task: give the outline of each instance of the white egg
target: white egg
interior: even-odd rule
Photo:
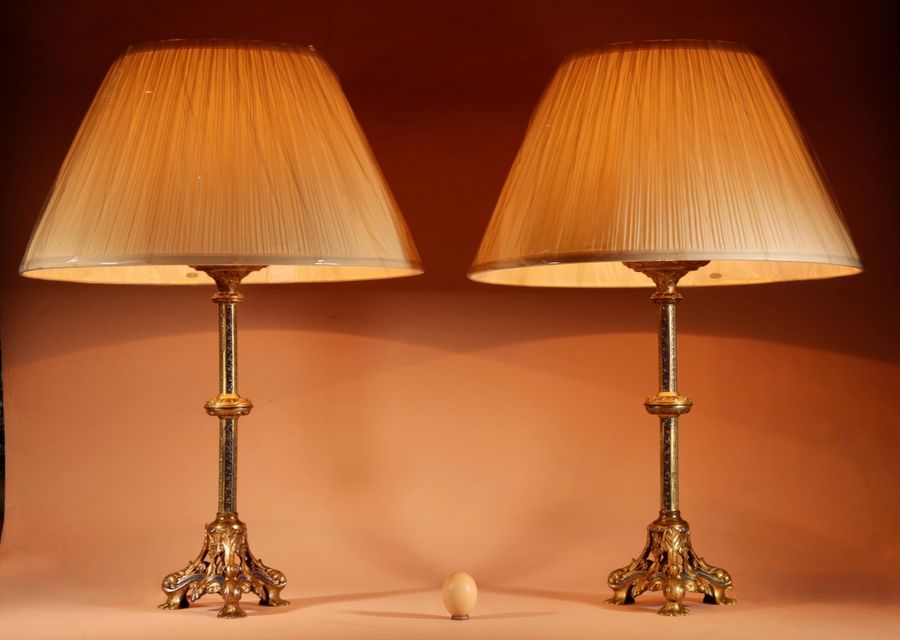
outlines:
[[[474,608],[477,600],[477,586],[472,576],[464,572],[457,572],[448,576],[443,583],[442,594],[443,603],[454,620],[463,620],[468,619],[471,612]]]

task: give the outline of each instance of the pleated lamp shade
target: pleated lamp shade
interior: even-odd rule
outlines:
[[[27,277],[100,283],[187,284],[209,281],[190,266],[267,265],[246,277],[245,283],[356,280],[412,275],[423,271],[411,237],[337,80],[323,59],[311,49],[279,44],[219,41],[170,41],[129,49],[110,69],[77,133],[30,241],[20,271]]]
[[[571,57],[561,67],[537,107],[470,272],[470,279],[487,283],[533,286],[598,287],[653,286],[649,278],[622,265],[624,261],[711,260],[709,265],[684,277],[682,285],[720,285],[820,278],[851,274],[862,270],[859,258],[836,204],[786,102],[762,58],[739,45],[718,42],[664,41],[613,45]]]

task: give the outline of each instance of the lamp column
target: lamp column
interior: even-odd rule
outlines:
[[[626,266],[651,278],[657,287],[650,299],[659,305],[658,327],[659,343],[659,391],[644,402],[646,410],[660,419],[660,513],[658,518],[648,526],[647,542],[641,554],[629,565],[611,572],[608,581],[614,593],[609,601],[613,604],[632,604],[635,597],[647,590],[662,590],[667,602],[658,613],[670,616],[686,615],[689,611],[681,602],[686,591],[704,593],[704,604],[732,604],[734,600],[725,596],[725,590],[732,587],[731,577],[725,570],[708,565],[691,547],[689,524],[681,518],[679,506],[678,422],[680,416],[689,412],[692,406],[691,400],[677,392],[676,304],[683,298],[677,290],[677,283],[685,274],[706,265],[707,261],[680,261],[675,262],[625,262]]]
[[[219,317],[219,394],[205,403],[205,408],[208,414],[219,418],[220,427],[219,448],[219,467],[218,518],[236,515],[237,437],[238,417],[248,415],[253,406],[251,401],[237,393],[237,362],[236,305],[244,298],[237,290],[241,279],[258,268],[224,268],[206,272],[216,280],[217,290],[212,299],[218,305]]]
[[[220,593],[225,603],[218,617],[238,619],[247,615],[238,605],[242,594],[252,591],[259,597],[261,605],[276,606],[289,604],[278,595],[286,583],[286,578],[280,571],[267,567],[249,551],[246,525],[239,520],[236,507],[237,451],[237,426],[239,417],[249,414],[253,404],[237,392],[237,358],[236,305],[244,298],[238,291],[239,282],[248,274],[263,267],[195,267],[215,279],[217,291],[212,298],[219,310],[219,394],[205,403],[206,413],[219,419],[219,477],[218,510],[215,520],[206,526],[206,539],[199,555],[183,569],[165,577],[161,585],[167,599],[159,608],[168,609],[183,609],[206,593]]]

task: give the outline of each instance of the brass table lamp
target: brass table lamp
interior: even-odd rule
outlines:
[[[131,48],[113,64],[79,129],[28,246],[20,271],[27,277],[74,282],[183,285],[215,282],[219,319],[219,393],[204,405],[207,413],[219,419],[219,507],[198,556],[184,568],[163,578],[164,609],[184,608],[206,593],[220,593],[225,603],[218,616],[235,619],[246,615],[238,603],[243,593],[255,592],[263,605],[279,606],[286,576],[260,562],[248,549],[246,524],[239,520],[236,507],[237,423],[253,406],[237,389],[236,305],[242,298],[238,284],[379,279],[419,274],[422,268],[412,240],[333,72],[312,49],[282,44],[223,41],[171,41]]]
[[[649,525],[646,545],[636,560],[609,575],[613,604],[628,604],[646,590],[662,590],[666,601],[659,614],[684,615],[684,592],[702,592],[705,604],[729,604],[732,580],[727,571],[708,564],[692,547],[688,523],[681,517],[679,502],[678,421],[693,405],[677,388],[675,308],[681,297],[676,285],[692,286],[738,284],[824,278],[856,273],[862,268],[846,226],[780,90],[763,60],[750,50],[730,43],[695,41],[662,41],[613,45],[571,56],[564,62],[537,107],[468,277],[484,283],[543,287],[634,287],[656,285],[651,299],[659,305],[659,391],[645,402],[646,411],[660,418],[661,504],[659,517]]]

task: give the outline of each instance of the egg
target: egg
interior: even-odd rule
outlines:
[[[477,599],[477,586],[472,576],[464,572],[457,572],[448,576],[443,583],[442,594],[443,603],[450,614],[453,620],[466,620],[475,606]]]

